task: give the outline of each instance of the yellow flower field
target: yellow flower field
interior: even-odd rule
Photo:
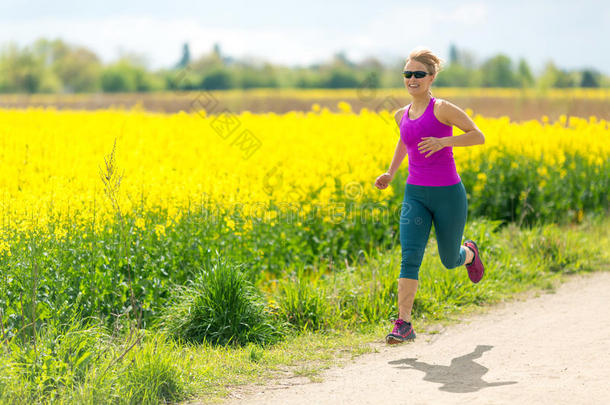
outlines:
[[[355,115],[344,102],[339,113],[332,113],[325,109],[306,113],[296,112],[281,115],[252,113],[208,115],[204,112],[167,115],[135,111],[106,110],[93,112],[59,111],[50,109],[0,110],[2,171],[0,181],[3,228],[28,229],[50,223],[75,224],[94,221],[101,225],[114,216],[104,194],[100,171],[116,137],[116,163],[123,175],[120,191],[122,210],[166,208],[172,221],[178,219],[186,207],[196,208],[206,201],[228,208],[240,204],[253,215],[263,215],[265,204],[271,201],[280,204],[295,203],[307,210],[313,204],[326,204],[332,199],[337,186],[353,200],[386,201],[390,193],[402,194],[402,185],[394,183],[394,187],[381,192],[373,187],[374,179],[389,166],[398,137],[398,132],[390,112],[363,111]],[[476,116],[475,120],[486,136],[486,145],[454,149],[459,173],[472,171],[479,181],[473,192],[482,192],[486,181],[498,158],[507,154],[544,163],[533,176],[543,188],[552,169],[557,168],[563,178],[569,170],[580,170],[574,161],[566,165],[566,155],[579,155],[601,176],[607,176],[610,153],[610,129],[607,121],[595,119],[563,118],[551,124],[547,119],[512,124],[508,118],[492,119]],[[308,193],[318,190],[314,200],[304,201]],[[481,160],[487,162],[487,169],[480,166]]]

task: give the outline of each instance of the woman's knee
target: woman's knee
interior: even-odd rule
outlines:
[[[419,268],[420,268],[425,248],[408,247],[403,249],[402,256],[400,278],[405,278],[418,279]]]
[[[463,248],[460,247],[457,252],[453,252],[449,254],[447,253],[443,254],[439,252],[441,260],[442,263],[445,268],[449,269],[453,269],[460,266],[462,261],[460,256],[461,250]]]
[[[412,266],[402,266],[400,271],[399,278],[405,278],[409,279],[418,280],[419,268],[420,267]]]

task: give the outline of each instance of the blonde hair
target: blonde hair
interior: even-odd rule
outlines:
[[[430,50],[426,48],[421,47],[413,50],[410,54],[407,60],[407,64],[411,60],[419,62],[425,65],[431,75],[434,75],[442,70],[441,64],[445,62],[437,56]]]

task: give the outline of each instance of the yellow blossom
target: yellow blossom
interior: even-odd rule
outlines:
[[[135,220],[135,224],[136,228],[140,229],[140,230],[144,229],[146,224],[144,219],[140,217]]]
[[[166,229],[164,225],[158,224],[155,227],[155,234],[159,237],[165,236],[165,229]]]

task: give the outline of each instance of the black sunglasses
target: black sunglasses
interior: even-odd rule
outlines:
[[[405,78],[409,79],[413,76],[416,78],[422,78],[429,74],[428,72],[422,71],[404,71],[403,74]]]

